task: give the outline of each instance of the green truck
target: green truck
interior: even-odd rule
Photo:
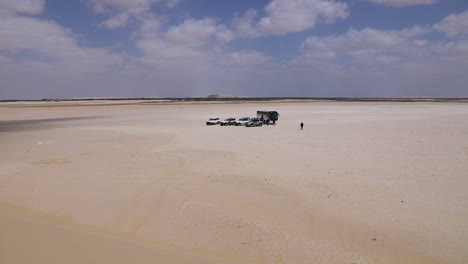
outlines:
[[[257,111],[257,118],[258,118],[263,121],[263,123],[268,125],[270,122],[270,121],[274,124],[275,124],[279,117],[279,113],[276,111],[264,110],[266,111]]]

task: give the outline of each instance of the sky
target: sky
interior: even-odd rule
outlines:
[[[468,97],[468,0],[200,0],[0,0],[0,100],[22,99],[111,97],[187,97],[217,94],[263,97]]]

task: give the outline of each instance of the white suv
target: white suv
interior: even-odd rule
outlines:
[[[261,126],[263,125],[263,121],[257,118],[252,118],[246,125],[246,127],[250,127]]]
[[[239,118],[236,124],[236,126],[245,126],[251,119],[248,117],[241,117],[243,118]]]
[[[209,118],[209,119],[206,123],[206,125],[215,125],[220,124],[220,119],[218,118]]]
[[[226,120],[220,122],[220,125],[223,126],[235,125],[236,123],[236,119],[234,118],[229,118],[225,119]]]

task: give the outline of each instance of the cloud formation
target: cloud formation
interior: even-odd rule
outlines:
[[[444,33],[448,36],[453,37],[461,35],[468,34],[468,11],[467,11],[457,14],[453,14],[448,16],[444,18],[441,22],[434,25],[434,29],[435,29]]]
[[[232,66],[237,65],[248,65],[261,64],[269,61],[270,57],[260,52],[254,51],[248,51],[230,52],[223,49],[222,45],[234,39],[234,33],[226,26],[219,23],[218,19],[207,17],[200,19],[186,19],[181,23],[163,30],[161,20],[156,17],[149,17],[143,20],[136,46],[145,56],[139,61],[146,65],[150,65],[162,69],[186,69],[199,70],[203,69],[207,71],[215,69],[219,64]]]
[[[338,19],[345,19],[349,14],[348,7],[346,3],[328,0],[274,0],[265,7],[266,16],[260,18],[256,24],[254,21],[258,14],[257,10],[251,9],[247,10],[243,16],[234,18],[233,24],[240,36],[255,37],[269,35],[282,35],[290,33],[299,32],[314,28],[319,21],[327,23],[332,23]]]
[[[78,44],[77,39],[71,31],[52,21],[47,21],[32,17],[13,15],[0,17],[0,50],[15,56],[23,54],[30,54],[34,59],[36,65],[52,67],[54,65],[60,65],[62,70],[69,69],[84,71],[102,71],[104,67],[121,63],[124,58],[120,55],[114,54],[106,49],[100,48],[83,47]],[[35,13],[43,11],[43,1],[18,1],[16,6],[8,6],[12,9],[21,10],[28,10]]]
[[[182,2],[182,0],[167,0],[166,6],[169,8],[174,8],[174,7]]]
[[[417,26],[411,28],[400,30],[381,30],[369,28],[365,28],[362,30],[349,29],[345,34],[322,37],[310,37],[305,40],[300,48],[307,54],[314,55],[314,57],[322,56],[326,54],[328,58],[336,58],[340,55],[346,55],[355,58],[366,58],[370,56],[376,56],[386,52],[401,53],[407,53],[406,51],[411,48],[413,44],[410,40],[427,33],[431,30],[424,27]]]
[[[114,9],[131,13],[141,13],[149,10],[152,4],[159,2],[159,0],[86,0],[91,3],[94,11],[98,13],[103,13],[110,12]]]
[[[93,11],[98,14],[103,14],[108,15],[111,17],[100,24],[106,28],[113,29],[118,28],[126,26],[127,22],[133,17],[138,17],[148,12],[153,4],[160,2],[160,0],[85,0],[90,4]]]
[[[126,25],[129,19],[129,15],[126,13],[122,13],[120,14],[115,16],[101,23],[101,25],[107,28],[112,29],[118,28],[122,27]]]
[[[398,7],[404,7],[418,5],[430,5],[439,2],[439,0],[363,0],[366,1],[372,2],[374,3],[381,4],[389,6]]]
[[[272,34],[279,35],[294,32],[300,32],[315,27],[316,23],[320,19],[327,23],[332,23],[337,19],[345,19],[349,14],[346,4],[341,2],[318,0],[274,0],[264,8],[268,15],[260,19],[257,25],[258,31],[264,34]]]
[[[4,0],[0,1],[0,16],[3,12],[3,14],[18,12],[27,14],[34,15],[42,13],[43,10],[45,5],[45,0]]]
[[[344,34],[319,37],[310,37],[305,40],[301,47],[303,54],[291,62],[290,66],[297,71],[305,71],[334,82],[333,87],[340,83],[346,87],[352,87],[356,88],[360,85],[368,88],[364,90],[368,95],[381,96],[442,96],[448,93],[462,95],[464,89],[460,84],[467,80],[465,71],[468,67],[468,41],[463,39],[455,41],[429,41],[424,39],[426,34],[432,32],[432,27],[417,26],[400,30],[383,30],[371,28],[365,28],[361,30],[351,29]],[[376,87],[373,93],[370,87]],[[359,94],[359,89],[353,91]]]
[[[176,26],[170,27],[166,34],[166,39],[171,42],[176,43],[183,43],[183,45],[192,46],[202,46],[210,42],[214,39],[218,41],[225,42],[231,41],[234,37],[233,33],[225,26],[218,23],[216,19],[208,17],[199,20],[191,19],[187,19],[182,23]]]
[[[105,19],[96,30],[124,28],[131,20],[136,30],[121,42],[130,49],[121,48],[119,42],[108,46],[96,46],[86,35],[78,36],[72,30],[40,16],[46,4],[42,0],[0,1],[0,98],[25,98],[99,96],[195,96],[219,93],[259,96],[410,96],[466,95],[468,60],[468,11],[454,13],[430,25],[409,26],[402,29],[384,29],[371,26],[356,28],[350,26],[339,33],[308,31],[323,24],[346,19],[352,11],[344,1],[312,0],[272,0],[263,10],[249,9],[241,16],[233,15],[227,18],[204,16],[196,18],[186,14],[169,18],[163,13],[155,13],[151,7],[158,5],[158,10],[172,11],[177,1],[161,0],[85,0],[92,11]],[[382,4],[399,7],[432,3],[422,0],[394,1],[375,0]],[[232,24],[225,23],[233,17]]]
[[[257,65],[263,64],[268,62],[271,61],[271,56],[265,54],[260,52],[254,51],[242,51],[238,52],[228,53],[222,57],[220,62],[221,64],[230,65],[242,65],[246,66]]]

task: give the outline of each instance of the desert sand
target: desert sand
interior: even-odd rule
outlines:
[[[234,263],[468,263],[468,113],[468,103],[349,103],[307,101],[273,102],[174,104],[129,102],[125,104],[88,103],[0,103],[0,263]],[[277,110],[281,116],[277,125],[251,128],[237,127],[205,126],[205,122],[210,116],[219,118],[250,116],[263,109]],[[303,132],[299,127],[300,121],[305,123]]]

